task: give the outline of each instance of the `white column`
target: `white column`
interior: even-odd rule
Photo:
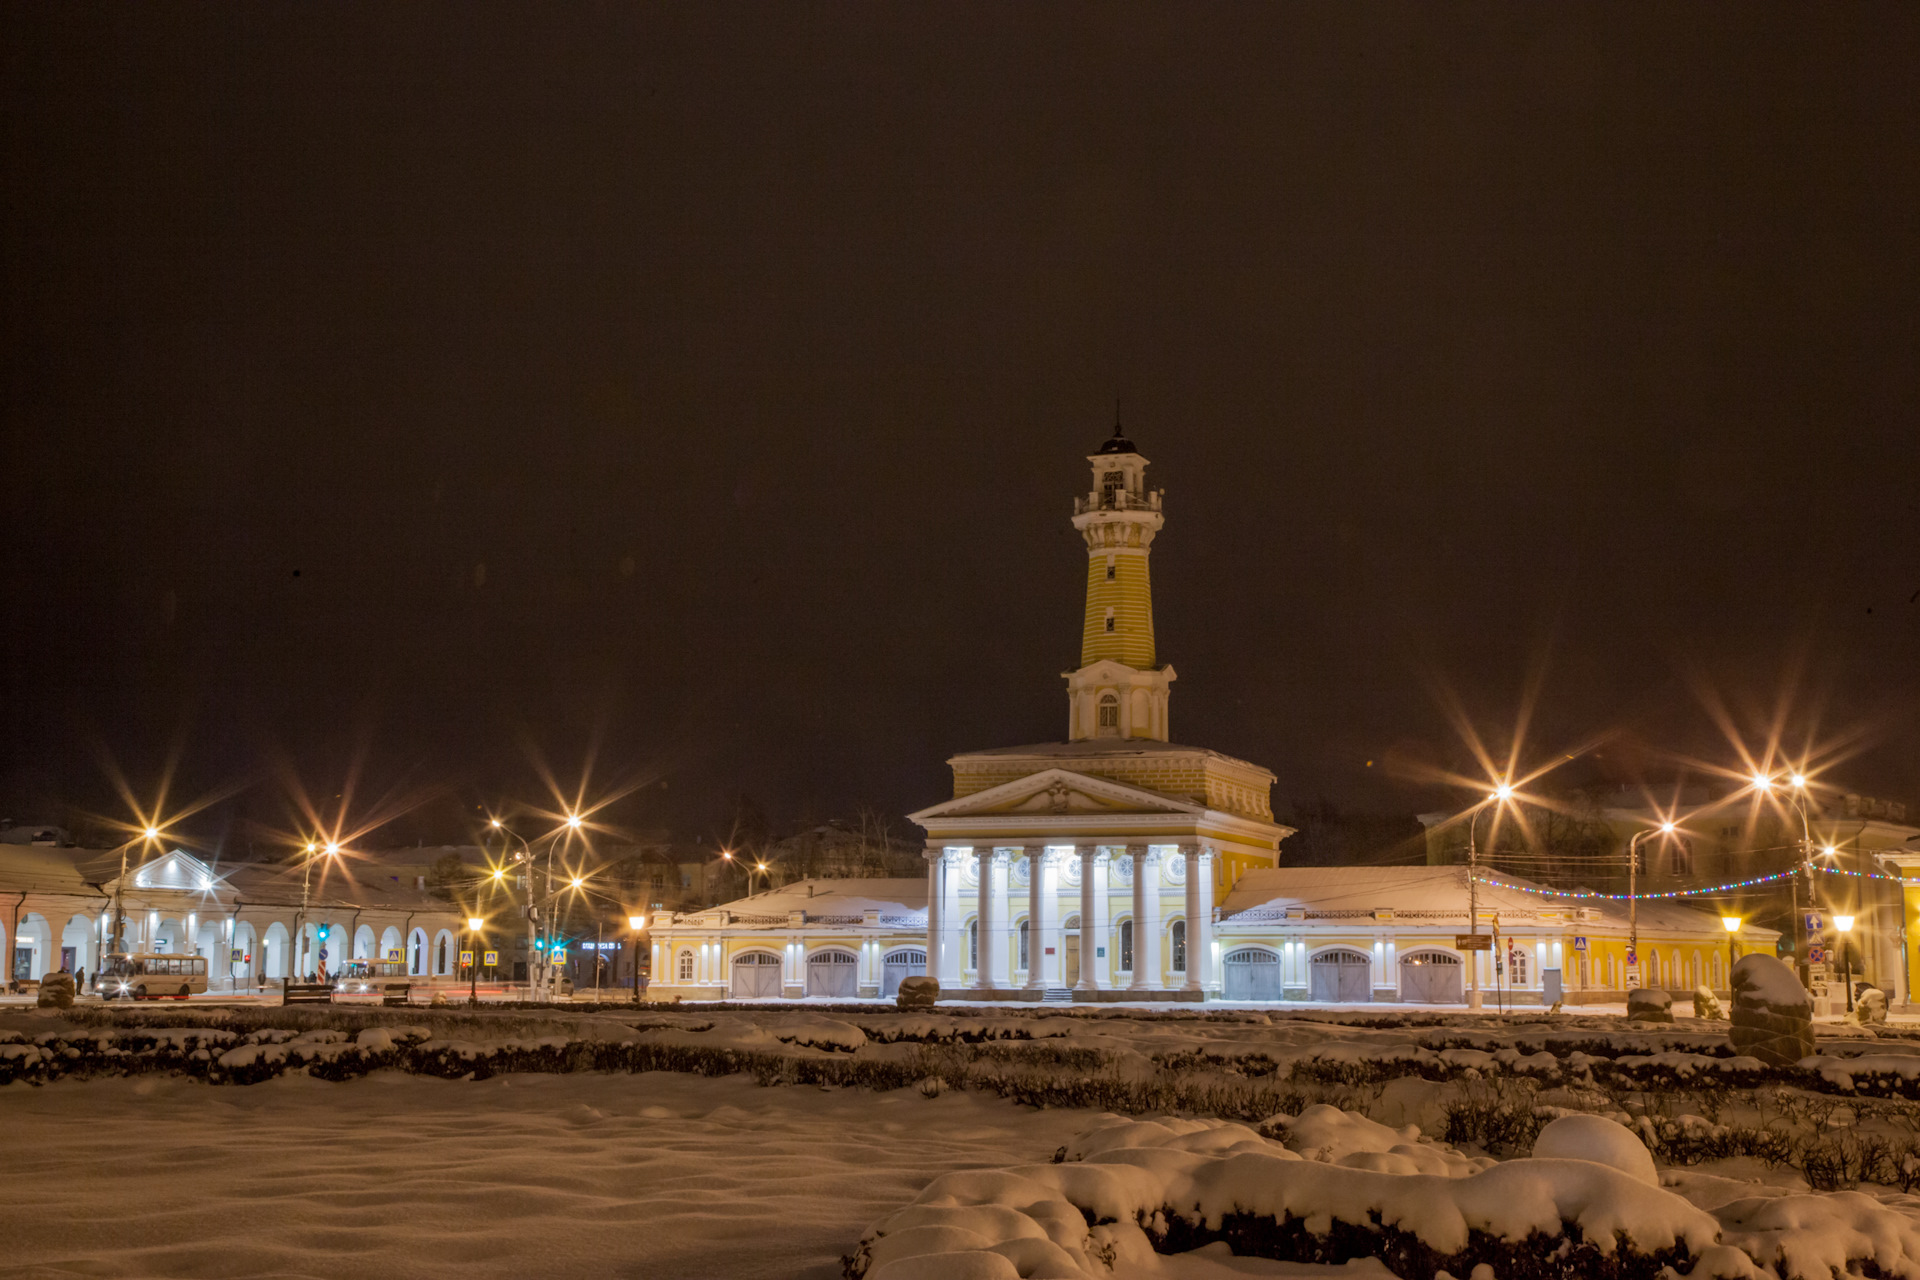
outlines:
[[[1118,959],[1110,944],[1111,922],[1110,896],[1111,882],[1111,859],[1109,854],[1096,847],[1093,868],[1095,883],[1091,931],[1089,936],[1087,918],[1083,915],[1082,938],[1082,955],[1083,971],[1091,964],[1097,989],[1112,989]]]
[[[1208,846],[1197,850],[1188,862],[1188,987],[1193,990],[1206,991],[1218,989],[1213,958],[1213,930],[1212,923],[1216,853]]]
[[[1079,844],[1076,849],[1080,862],[1081,879],[1080,896],[1080,971],[1075,986],[1075,990],[1088,991],[1097,989],[1096,968],[1098,949],[1105,944],[1105,932],[1096,923],[1096,895],[1095,884],[1097,847],[1090,844]]]
[[[977,932],[977,964],[974,988],[986,990],[995,988],[993,959],[995,935],[994,853],[991,846],[983,843],[973,846],[978,875],[976,928]]]
[[[990,955],[994,988],[1012,988],[1016,945],[1013,932],[1009,898],[1009,884],[1011,877],[1011,856],[997,849],[990,858],[992,915],[994,925]],[[983,946],[988,941],[983,929]]]
[[[1049,988],[1060,988],[1064,982],[1064,938],[1059,900],[1061,860],[1042,847],[1039,851],[1041,869],[1045,881],[1041,901],[1041,938],[1044,944],[1040,952],[1040,960],[1044,970],[1044,985]]]
[[[1133,934],[1134,945],[1132,990],[1139,992],[1156,991],[1161,988],[1160,920],[1161,916],[1159,857],[1149,846],[1128,846],[1133,859],[1134,877],[1133,893],[1134,905]]]
[[[1029,844],[1025,849],[1029,872],[1028,931],[1029,935],[1028,979],[1025,985],[1028,990],[1043,990],[1048,985],[1044,953],[1049,937],[1045,924],[1044,905],[1050,898],[1046,872],[1047,852],[1043,846]]]
[[[944,989],[958,989],[962,984],[965,941],[961,905],[962,858],[966,856],[956,850],[942,850],[941,861],[943,955],[942,968],[937,975]]]
[[[927,974],[939,978],[943,973],[942,945],[944,941],[941,924],[944,861],[943,851],[937,848],[929,848],[922,854],[928,868],[927,907]]]
[[[1180,854],[1184,861],[1185,899],[1186,966],[1183,989],[1192,992],[1204,992],[1203,976],[1205,968],[1201,950],[1204,927],[1201,921],[1202,875],[1200,850],[1198,845],[1181,846]]]

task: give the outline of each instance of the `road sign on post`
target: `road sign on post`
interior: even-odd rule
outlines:
[[[498,957],[498,952],[490,950],[484,953],[484,964],[488,967],[495,967],[499,964]]]
[[[1492,934],[1460,934],[1455,936],[1455,948],[1461,950],[1476,950],[1491,951],[1493,947]]]

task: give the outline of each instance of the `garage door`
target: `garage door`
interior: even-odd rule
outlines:
[[[735,957],[732,969],[731,996],[737,999],[755,999],[778,998],[782,995],[781,958],[769,953],[756,952]]]
[[[1402,956],[1399,966],[1401,999],[1408,1002],[1457,1004],[1464,1003],[1464,970],[1458,955],[1436,952],[1417,952]]]
[[[1224,998],[1231,1000],[1263,1000],[1276,1001],[1283,998],[1280,958],[1276,953],[1256,948],[1228,952],[1223,961]]]
[[[1311,1000],[1344,1003],[1358,1003],[1371,1001],[1370,969],[1368,957],[1360,951],[1340,949],[1320,953],[1311,958],[1309,965],[1309,995]]]
[[[806,993],[810,996],[821,996],[839,998],[854,998],[857,993],[857,959],[851,952],[825,951],[808,956]]]
[[[927,954],[924,950],[899,950],[883,956],[883,966],[881,995],[889,999],[897,995],[901,981],[907,976],[926,976]]]

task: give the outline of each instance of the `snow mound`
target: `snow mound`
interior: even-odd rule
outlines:
[[[1648,1185],[1659,1186],[1659,1179],[1651,1154],[1636,1134],[1612,1120],[1593,1115],[1566,1115],[1551,1121],[1540,1130],[1531,1152],[1534,1158],[1584,1160],[1614,1168]]]
[[[1313,1104],[1296,1117],[1276,1116],[1262,1123],[1261,1132],[1282,1142],[1287,1150],[1323,1163],[1390,1173],[1461,1177],[1494,1165],[1493,1159],[1468,1157],[1447,1146],[1421,1141],[1417,1125],[1394,1129],[1356,1113],[1325,1104]]]

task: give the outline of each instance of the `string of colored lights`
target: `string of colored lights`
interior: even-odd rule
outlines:
[[[1561,890],[1514,884],[1478,872],[1474,878],[1480,883],[1518,892],[1583,899],[1600,899],[1616,901],[1668,899],[1721,894],[1733,890],[1779,881],[1800,874],[1798,868],[1709,887],[1632,895],[1589,891]],[[1879,873],[1816,866],[1812,869],[1823,874],[1852,876],[1858,878],[1898,881],[1902,878]]]

